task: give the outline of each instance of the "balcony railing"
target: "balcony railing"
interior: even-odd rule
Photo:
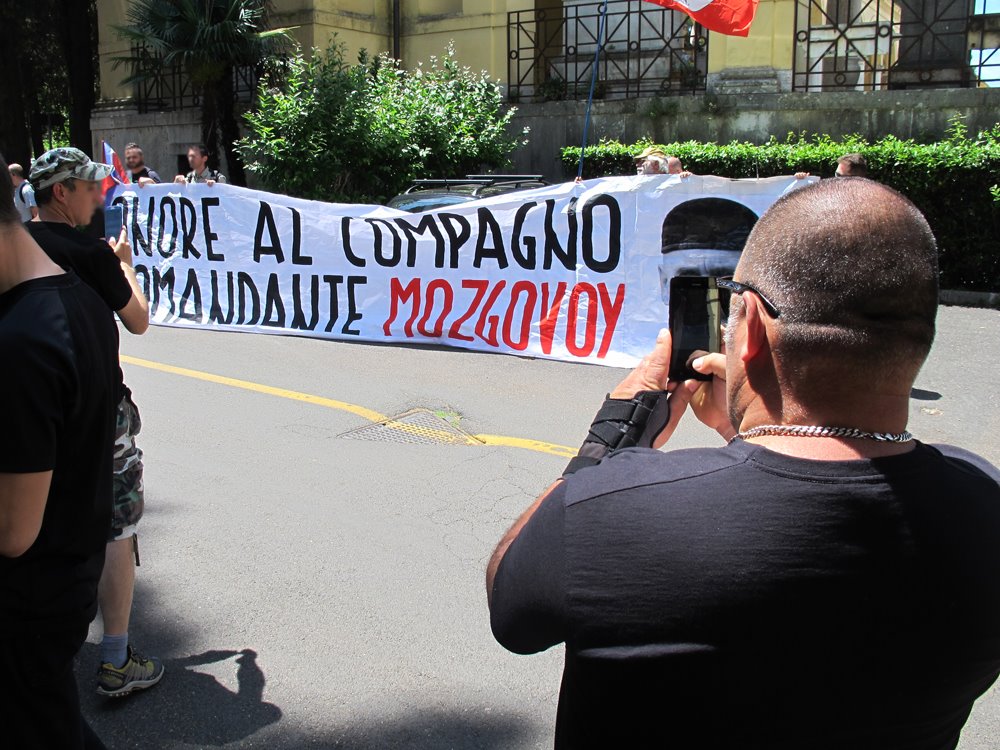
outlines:
[[[176,110],[201,107],[201,92],[191,81],[180,65],[164,66],[161,57],[142,47],[133,47],[132,54],[134,59],[139,60],[136,71],[141,73],[140,79],[134,85],[134,95],[136,104],[140,113]],[[240,67],[233,70],[233,89],[236,101],[246,104],[252,101],[259,77],[254,67]]]
[[[682,13],[660,9],[651,4],[618,0],[608,3],[602,38],[603,49],[597,62],[598,70],[595,98],[623,98],[693,94],[704,91],[707,71],[708,36],[704,29]],[[587,98],[590,87],[603,3],[566,1],[562,7],[510,12],[508,16],[508,96],[513,101],[538,101]]]
[[[796,0],[796,47],[793,75],[793,89],[800,91],[854,91],[970,87],[1000,84],[1000,14],[974,13],[977,8],[986,10],[981,0],[921,0]]]

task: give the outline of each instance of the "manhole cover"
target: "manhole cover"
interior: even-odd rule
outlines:
[[[416,408],[382,422],[369,425],[341,434],[341,438],[387,442],[418,444],[440,444],[483,445],[484,443],[428,409]]]

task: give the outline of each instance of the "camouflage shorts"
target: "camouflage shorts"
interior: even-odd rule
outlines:
[[[118,405],[116,416],[113,487],[114,499],[111,530],[109,536],[109,541],[123,537],[122,530],[128,530],[136,524],[142,516],[144,507],[142,451],[136,446],[135,437],[141,430],[141,421],[138,410],[128,395]]]

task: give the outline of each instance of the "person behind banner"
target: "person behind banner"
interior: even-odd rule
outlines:
[[[144,161],[144,154],[142,148],[133,142],[126,145],[125,150],[125,163],[130,173],[131,179],[133,183],[138,184],[140,188],[149,185],[161,182],[161,178],[157,172],[147,167]]]
[[[577,457],[503,536],[486,569],[492,631],[500,644],[526,655],[565,642],[565,664],[556,719],[556,748],[677,747],[716,750],[954,750],[974,701],[995,683],[1000,666],[1000,470],[961,448],[923,444],[906,431],[911,388],[933,342],[938,295],[936,240],[920,211],[901,194],[867,179],[821,181],[784,195],[756,222],[733,277],[716,282],[733,293],[723,353],[695,359],[694,368],[712,380],[669,382],[671,332],[663,330],[650,354],[606,398]],[[722,447],[662,452],[689,407],[727,443]]]
[[[84,153],[72,147],[49,150],[34,162],[30,175],[39,205],[39,219],[26,225],[32,237],[54,262],[73,271],[102,297],[108,317],[116,313],[129,333],[143,334],[149,326],[149,307],[132,265],[132,249],[124,229],[112,246],[74,229],[87,224],[101,202],[100,183],[111,173],[111,165],[93,163]],[[108,696],[121,696],[156,684],[163,676],[163,666],[157,659],[145,657],[131,647],[128,634],[135,579],[135,567],[139,564],[137,526],[144,509],[142,453],[135,441],[141,427],[140,415],[118,367],[114,443],[113,508],[107,533],[106,561],[98,592],[104,628],[96,692]]]
[[[659,147],[653,146],[649,146],[636,155],[634,159],[636,174],[641,175],[646,174],[645,162],[650,157],[666,158],[666,154]]]
[[[0,159],[0,296],[0,387],[3,398],[3,427],[0,431],[0,700],[4,747],[23,749],[95,750],[104,747],[82,717],[72,663],[84,641],[97,607],[97,589],[104,558],[108,519],[111,507],[113,419],[118,332],[100,297],[76,276],[61,269],[33,242],[12,203],[12,183],[6,164]]]
[[[219,183],[227,183],[226,177],[220,171],[208,167],[209,153],[205,144],[198,143],[189,147],[187,154],[188,161],[191,169],[186,175],[177,175],[174,179],[174,183],[203,183],[209,186]]]

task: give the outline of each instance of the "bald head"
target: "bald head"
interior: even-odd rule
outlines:
[[[850,178],[823,181],[793,192],[776,202],[758,221],[748,239],[736,273],[737,280],[756,285],[779,307],[777,355],[787,361],[820,361],[835,369],[863,373],[865,377],[916,375],[933,341],[938,292],[937,244],[924,217],[910,201],[892,189],[866,179]]]

